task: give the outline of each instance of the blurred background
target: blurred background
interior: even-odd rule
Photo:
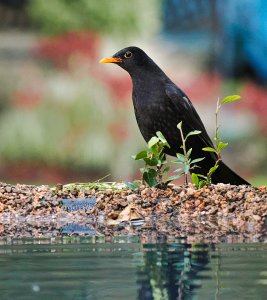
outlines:
[[[139,164],[130,157],[146,145],[137,127],[131,100],[131,82],[128,74],[117,66],[97,64],[100,58],[108,56],[129,45],[135,45],[144,49],[163,69],[188,95],[197,109],[212,137],[214,132],[214,115],[217,98],[237,93],[243,97],[241,101],[224,106],[220,114],[220,134],[230,145],[223,154],[224,160],[236,171],[248,180],[257,185],[267,184],[267,2],[263,0],[137,0],[133,1],[115,0],[0,0],[0,181],[41,184],[52,184],[95,180],[110,174],[105,180],[125,181],[140,177]]]

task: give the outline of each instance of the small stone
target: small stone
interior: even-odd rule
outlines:
[[[218,209],[217,208],[213,208],[207,212],[209,213],[207,214],[213,215],[217,213],[218,211]]]
[[[97,201],[96,206],[98,209],[103,210],[105,207],[104,203],[101,201]]]
[[[186,203],[185,206],[188,210],[189,209],[191,208],[191,204],[190,203]]]
[[[146,202],[141,205],[143,209],[144,208],[151,207],[151,203],[147,202]]]
[[[118,212],[113,211],[109,213],[108,216],[110,218],[114,220],[118,218],[119,214]]]
[[[201,203],[202,202],[198,199],[195,201],[195,205],[196,207],[200,205]]]
[[[126,197],[126,198],[128,202],[129,203],[133,202],[134,198],[132,194],[131,194]]]
[[[256,221],[260,221],[261,219],[262,218],[258,215],[252,215],[253,219]]]
[[[6,186],[5,189],[6,192],[9,193],[13,190],[12,189],[10,186]]]
[[[201,209],[201,210],[205,208],[205,207],[204,203],[199,203],[201,204],[197,207],[200,209]]]
[[[189,195],[193,195],[195,193],[195,189],[189,188],[187,190],[187,194]]]
[[[180,196],[181,198],[185,196],[185,192],[183,191],[181,191]]]
[[[53,206],[55,206],[59,205],[59,201],[57,200],[53,200],[52,202]]]
[[[167,213],[169,213],[173,212],[173,208],[171,207],[167,207]]]
[[[212,208],[211,205],[207,205],[205,208],[206,211],[208,211]]]
[[[146,189],[145,187],[145,189],[141,191],[141,194],[142,196],[146,196],[147,187]]]
[[[107,190],[106,189],[105,194],[108,196],[112,194],[112,190]]]

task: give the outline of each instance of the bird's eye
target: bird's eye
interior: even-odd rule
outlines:
[[[124,55],[125,58],[130,58],[132,55],[133,54],[129,51],[127,51]]]

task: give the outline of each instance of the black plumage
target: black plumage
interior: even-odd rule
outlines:
[[[128,47],[121,50],[109,58],[102,59],[100,62],[105,63],[115,63],[127,71],[132,78],[133,88],[132,98],[136,117],[139,128],[145,140],[149,141],[151,137],[155,135],[157,131],[161,131],[170,145],[170,148],[166,148],[166,154],[173,156],[182,151],[180,147],[182,144],[180,133],[177,128],[177,124],[182,121],[182,128],[185,135],[194,130],[200,130],[201,134],[190,137],[187,141],[187,149],[193,148],[191,159],[205,157],[204,160],[198,163],[199,168],[195,172],[203,175],[207,175],[208,171],[214,164],[217,158],[215,153],[209,152],[204,152],[201,148],[214,146],[198,114],[186,94],[173,83],[167,76],[144,51],[137,47]],[[212,176],[212,183],[228,183],[236,185],[245,184],[250,184],[234,172],[222,162],[219,167]]]

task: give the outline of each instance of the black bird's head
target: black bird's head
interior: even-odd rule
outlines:
[[[147,55],[143,50],[137,47],[131,46],[121,50],[116,53],[111,57],[101,59],[99,62],[102,63],[114,63],[118,65],[122,68],[126,70],[130,75],[136,70],[146,67],[152,64],[154,65],[154,63]]]

